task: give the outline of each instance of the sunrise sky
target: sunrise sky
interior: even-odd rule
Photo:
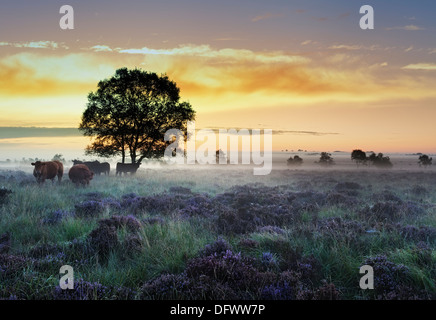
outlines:
[[[15,127],[0,129],[0,161],[15,150],[27,150],[28,157],[35,156],[39,148],[53,150],[53,154],[67,148],[83,150],[89,139],[71,136],[71,129],[41,136],[34,130],[20,130],[16,127],[76,128],[85,109],[88,93],[96,89],[98,81],[112,76],[117,68],[126,67],[166,74],[180,86],[182,99],[189,101],[197,112],[196,128],[241,128],[274,129],[273,146],[275,150],[300,149],[324,151],[361,149],[382,152],[436,152],[436,2],[432,0],[408,1],[397,0],[369,1],[340,0],[328,1],[315,0],[293,1],[223,0],[95,1],[14,1],[0,4],[0,127]],[[372,5],[375,12],[375,30],[360,30],[360,7],[365,4]],[[64,3],[74,7],[74,30],[61,30],[59,9]]]

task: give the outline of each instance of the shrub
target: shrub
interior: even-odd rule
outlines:
[[[94,217],[98,216],[104,212],[105,206],[99,201],[92,200],[82,201],[84,202],[75,205],[75,212],[78,217]]]
[[[383,255],[378,256],[372,257],[365,260],[364,265],[368,265],[373,267],[374,275],[374,291],[379,299],[391,299],[406,292],[411,292],[409,284],[410,282],[410,271],[405,265],[397,265],[387,259],[387,257]]]
[[[436,228],[435,228],[428,226],[418,226],[420,227],[409,225],[404,226],[398,225],[396,225],[396,229],[406,238],[404,239],[409,239],[416,242],[423,241],[427,241],[432,242],[436,240]]]
[[[221,237],[211,244],[206,245],[204,249],[200,251],[200,255],[203,256],[217,255],[219,256],[224,254],[228,251],[231,251],[232,249],[231,245],[225,240]]]
[[[91,248],[102,258],[106,258],[110,251],[118,247],[119,242],[118,241],[118,236],[115,226],[101,225],[93,230],[88,236],[89,243]]]

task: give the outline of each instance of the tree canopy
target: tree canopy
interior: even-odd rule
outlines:
[[[353,150],[351,155],[351,159],[356,162],[357,165],[362,164],[366,164],[366,162],[368,159],[365,152],[360,149],[357,149]]]
[[[139,163],[145,158],[161,157],[170,142],[163,141],[165,132],[170,129],[178,129],[186,133],[187,121],[195,120],[195,112],[189,102],[180,102],[180,90],[175,83],[166,76],[137,69],[122,68],[115,71],[115,75],[98,83],[98,89],[94,92],[89,93],[87,106],[82,116],[82,120],[79,126],[84,135],[94,138],[92,142],[86,149],[86,154],[94,154],[104,157],[121,155],[123,164],[127,155],[131,157],[131,163]]]

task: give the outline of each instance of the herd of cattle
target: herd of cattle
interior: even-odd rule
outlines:
[[[110,172],[110,164],[106,162],[100,163],[99,161],[85,162],[74,160],[73,165],[69,170],[68,174],[69,178],[76,186],[83,185],[83,186],[88,185],[95,175],[100,175],[103,173],[108,176]],[[62,162],[55,160],[51,161],[37,161],[31,164],[34,168],[33,174],[38,183],[43,183],[47,180],[52,180],[53,183],[57,177],[59,183],[61,182],[64,171],[64,167]],[[116,168],[116,175],[120,175],[129,173],[131,174],[135,174],[141,163],[131,164],[117,163]]]

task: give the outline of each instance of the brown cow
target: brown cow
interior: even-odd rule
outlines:
[[[72,182],[77,186],[80,184],[84,185],[82,186],[88,185],[93,178],[94,174],[86,165],[82,164],[78,164],[73,166],[72,166],[69,171],[69,177]]]
[[[46,179],[50,179],[53,183],[57,175],[58,179],[58,182],[61,183],[62,178],[64,169],[63,166],[62,162],[56,160],[54,161],[49,161],[45,162],[37,161],[33,163],[30,164],[35,167],[33,173],[38,183],[44,183]]]

